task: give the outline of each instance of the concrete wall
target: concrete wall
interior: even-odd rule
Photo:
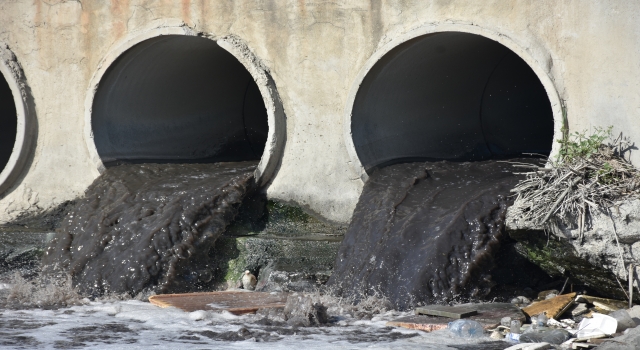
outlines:
[[[19,0],[0,2],[0,46],[7,45],[15,60],[4,54],[0,67],[5,78],[17,60],[24,74],[16,84],[22,86],[26,125],[22,132],[30,138],[14,151],[23,155],[12,176],[7,175],[0,201],[0,221],[6,221],[24,213],[44,210],[82,194],[100,171],[90,131],[91,100],[100,76],[126,47],[159,34],[201,35],[213,40],[223,39],[256,80],[266,102],[271,134],[263,161],[264,179],[269,181],[268,194],[274,198],[294,202],[333,221],[348,222],[366,177],[350,137],[350,113],[359,85],[375,62],[398,45],[421,35],[443,31],[459,31],[481,35],[498,42],[515,52],[532,67],[547,91],[556,122],[554,133],[559,135],[561,115],[560,101],[566,101],[570,130],[612,125],[635,140],[640,140],[640,2],[627,1],[542,1],[448,1],[444,0],[350,1],[175,1],[114,0],[110,1]],[[640,160],[640,155],[634,155],[636,165]]]

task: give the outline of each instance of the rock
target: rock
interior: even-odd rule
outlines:
[[[495,330],[490,334],[490,338],[498,340],[506,338],[505,337],[505,335],[501,332],[497,330]]]
[[[520,296],[513,298],[511,301],[512,304],[515,304],[520,307],[526,306],[530,304],[531,304],[531,300],[528,298],[523,296]]]
[[[558,295],[559,293],[559,291],[554,289],[555,290],[550,290],[542,291],[538,293],[538,300],[544,300],[552,298]]]
[[[623,267],[633,263],[636,267],[635,275],[639,276],[640,254],[640,199],[617,202],[611,210],[611,216],[599,212],[593,213],[586,221],[587,225],[581,237],[576,219],[563,220],[553,219],[548,222],[547,235],[543,228],[522,220],[510,211],[507,212],[506,228],[511,238],[518,241],[517,250],[552,276],[570,276],[572,281],[579,282],[604,295],[608,295],[618,299],[626,298],[617,281],[616,276],[625,288],[628,284],[628,271]],[[634,300],[640,301],[640,292],[637,281],[634,281]],[[621,248],[619,248],[615,238],[616,234]],[[620,263],[620,253],[625,261]]]
[[[267,325],[270,325],[274,323],[280,323],[284,324],[286,321],[284,313],[284,307],[280,308],[264,308],[257,310],[256,315],[262,316],[269,321]]]
[[[573,318],[584,314],[588,312],[589,310],[586,303],[573,303],[567,310],[564,314],[567,315],[571,316]]]
[[[640,325],[640,305],[636,305],[631,308],[626,310],[630,316],[634,321],[637,324],[635,325]]]
[[[462,307],[477,309],[477,314],[469,317],[467,319],[476,321],[483,325],[484,329],[493,329],[501,324],[501,319],[505,317],[509,317],[513,320],[525,321],[526,317],[518,307],[509,303],[486,303],[482,304],[468,304],[458,305]],[[454,318],[420,315],[414,315],[410,316],[402,317],[386,323],[387,326],[398,327],[420,330],[428,332],[447,328],[448,323],[454,321]]]
[[[616,333],[622,332],[630,328],[635,328],[636,326],[635,322],[631,317],[626,310],[617,310],[610,313],[609,316],[615,318],[618,323],[617,326]]]
[[[635,327],[637,328],[630,329],[627,333],[623,335],[604,342],[598,346],[598,350],[633,350],[640,349],[640,327]]]
[[[523,312],[529,316],[533,316],[538,315],[544,312],[548,318],[552,318],[556,319],[563,313],[564,313],[573,301],[573,300],[577,293],[570,293],[563,295],[557,296],[551,299],[546,300],[535,303],[529,306],[522,309]]]
[[[314,301],[312,297],[304,294],[295,293],[288,297],[283,312],[286,320],[289,325],[296,326],[309,326],[328,323],[329,317],[327,313],[327,308],[323,305]]]

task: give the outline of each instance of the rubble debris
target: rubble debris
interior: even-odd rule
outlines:
[[[327,307],[317,302],[310,296],[299,293],[295,293],[288,296],[284,308],[284,316],[288,324],[296,326],[309,326],[329,323],[329,317],[327,313]]]
[[[572,343],[572,349],[589,349],[596,348],[597,346],[596,344],[582,343]]]
[[[547,343],[520,343],[507,348],[504,350],[543,350],[550,349],[551,345]]]
[[[166,294],[156,295],[149,297],[149,302],[160,307],[176,307],[185,311],[190,312],[199,310],[226,311],[238,315],[250,313],[254,313],[259,309],[284,307],[287,300],[288,294],[284,293],[251,292],[243,291],[221,291],[219,292],[209,292],[174,294]]]
[[[590,296],[586,295],[578,295],[575,300],[578,302],[585,302],[596,306],[604,310],[609,311],[615,311],[621,309],[626,309],[627,305],[627,302],[617,300]]]
[[[567,315],[571,316],[573,318],[587,313],[589,310],[586,303],[576,303],[574,302],[565,312],[564,314]]]
[[[528,298],[524,296],[520,296],[513,298],[511,301],[511,303],[516,305],[520,307],[523,307],[528,305],[531,304],[531,300]]]
[[[603,314],[597,313],[593,313],[593,318],[584,318],[580,323],[578,327],[579,331],[576,333],[576,337],[581,338],[587,337],[591,337],[602,334],[608,335],[615,334],[617,327],[617,320],[614,318]]]
[[[630,329],[622,335],[618,337],[611,339],[606,340],[598,346],[597,350],[636,350],[640,348],[640,327],[635,327],[637,328]]]
[[[490,337],[490,338],[498,340],[504,339],[505,337],[505,335],[499,330],[495,330],[491,332]]]
[[[539,292],[537,300],[540,301],[550,299],[560,294],[561,293],[557,290],[553,289],[554,290],[548,290]]]
[[[523,312],[529,316],[539,315],[544,312],[548,318],[556,318],[566,311],[569,306],[573,303],[576,293],[568,293],[570,294],[560,295],[553,298],[534,303],[531,305],[522,309]]]
[[[528,332],[521,335],[520,340],[521,342],[530,343],[546,343],[559,345],[570,339],[572,336],[568,331],[561,329],[551,329],[538,332]]]
[[[464,307],[471,307],[477,310],[477,314],[469,317],[468,319],[478,322],[487,330],[497,328],[501,323],[501,319],[505,317],[509,317],[513,320],[518,320],[522,323],[527,319],[518,307],[510,303],[487,303],[479,304],[464,304],[459,306]],[[448,323],[456,319],[446,317],[419,315],[410,316],[402,317],[386,323],[387,326],[398,327],[420,330],[428,332],[447,328]]]
[[[457,319],[466,318],[477,314],[477,310],[473,308],[457,306],[433,305],[427,305],[429,306],[419,307],[415,309],[415,315],[424,315],[439,316],[453,318]]]

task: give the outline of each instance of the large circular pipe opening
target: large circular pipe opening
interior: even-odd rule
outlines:
[[[17,112],[12,92],[9,85],[1,73],[0,75],[0,173],[5,169],[13,152],[18,130],[17,119]]]
[[[532,69],[517,55],[502,44],[479,35],[459,32],[442,32],[422,36],[408,41],[391,50],[374,65],[365,77],[355,97],[351,119],[352,140],[359,160],[366,171],[395,162],[418,160],[480,160],[532,153],[549,154],[553,143],[554,119],[550,101],[544,87]]]
[[[203,162],[259,160],[264,150],[269,131],[267,111],[259,89],[250,73],[235,57],[212,40],[200,37],[177,35],[167,35],[146,40],[132,47],[119,56],[102,76],[93,100],[91,123],[95,146],[102,163],[107,166],[123,162]]]

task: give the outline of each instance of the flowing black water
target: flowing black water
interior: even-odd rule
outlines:
[[[334,272],[328,283],[341,294],[350,297],[379,293],[385,296],[399,308],[410,307],[419,302],[444,302],[460,298],[481,297],[488,293],[492,285],[489,271],[493,264],[493,256],[499,248],[510,192],[520,177],[513,174],[513,165],[497,161],[483,161],[464,163],[440,162],[395,164],[375,171],[365,185],[338,255]]]
[[[43,264],[46,273],[61,272],[71,274],[74,284],[82,294],[99,295],[107,293],[127,293],[134,295],[142,291],[171,292],[188,291],[204,287],[212,278],[209,253],[216,240],[233,220],[243,199],[256,188],[253,175],[257,162],[197,164],[146,164],[124,165],[110,168],[94,182],[65,218],[45,253]]]

